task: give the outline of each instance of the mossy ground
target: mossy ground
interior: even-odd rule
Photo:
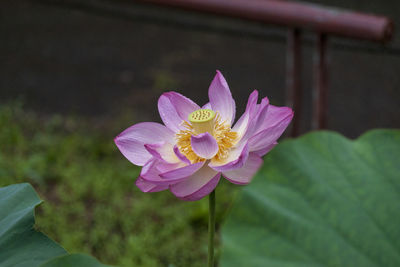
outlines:
[[[92,254],[105,263],[123,266],[192,266],[205,266],[207,254],[207,231],[208,203],[207,198],[196,202],[186,202],[178,200],[168,191],[158,193],[146,194],[139,191],[134,184],[140,169],[127,161],[119,152],[113,142],[113,136],[131,125],[115,120],[97,125],[88,119],[55,115],[49,116],[39,116],[32,112],[25,111],[20,104],[0,105],[0,186],[23,182],[31,182],[44,201],[36,211],[36,227],[54,239],[70,252],[83,252]],[[222,222],[238,189],[221,179],[217,192],[217,213],[218,227]]]

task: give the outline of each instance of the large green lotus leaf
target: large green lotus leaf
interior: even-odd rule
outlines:
[[[64,249],[46,236],[34,229],[34,208],[41,202],[31,185],[25,183],[12,185],[6,187],[0,188],[0,267],[10,266],[27,267],[33,267],[38,266],[42,263],[52,258],[67,253]]]
[[[353,141],[333,132],[314,132],[295,139],[282,142],[266,157],[264,166],[250,185],[245,187],[223,229],[223,249],[220,266],[225,267],[245,266],[252,267],[284,266],[303,267],[319,266],[382,267],[400,266],[400,130],[373,130]]]
[[[43,234],[34,230],[34,209],[41,201],[30,184],[24,183],[0,188],[0,267],[16,266],[21,267],[34,267],[38,266],[43,267],[61,267],[65,266],[72,267],[106,267],[107,265],[102,264],[92,257],[84,254],[68,254],[63,248]]]
[[[41,267],[74,267],[78,266],[87,267],[106,267],[110,265],[105,265],[100,263],[94,258],[90,256],[83,254],[69,254],[67,255],[63,255],[55,258],[51,260],[40,266]]]

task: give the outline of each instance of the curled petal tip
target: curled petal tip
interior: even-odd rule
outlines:
[[[146,149],[144,145],[147,143],[155,142],[170,141],[174,138],[173,132],[166,128],[165,126],[158,123],[148,122],[143,122],[134,125],[125,130],[114,139],[116,144],[118,148],[125,157],[135,165],[143,166],[152,156]]]
[[[188,164],[192,164],[191,163],[187,158],[187,157],[180,152],[178,147],[177,146],[176,144],[173,149],[173,150],[175,154],[178,158],[181,161]]]

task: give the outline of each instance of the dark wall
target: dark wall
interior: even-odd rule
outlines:
[[[0,104],[22,96],[27,108],[46,113],[76,113],[88,116],[111,118],[127,111],[131,112],[133,121],[158,120],[156,105],[157,98],[163,91],[174,90],[179,91],[202,104],[207,101],[207,88],[217,68],[226,76],[241,111],[251,90],[258,89],[275,104],[284,105],[285,69],[285,29],[272,26],[268,27],[238,21],[145,6],[127,1],[13,1],[1,1],[0,46]],[[396,49],[400,44],[397,36],[390,46],[392,50],[383,50],[379,45],[345,41],[340,47],[333,44],[344,40],[331,39],[330,60],[330,79],[328,128],[339,131],[353,138],[370,128],[383,127],[398,127],[400,123],[398,104],[400,99],[400,56]],[[356,1],[326,0],[321,2],[331,5],[400,18],[400,1]],[[305,107],[303,119],[303,132],[309,127],[312,74],[312,44],[304,47],[303,77]]]

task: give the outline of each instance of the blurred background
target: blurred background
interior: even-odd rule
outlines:
[[[217,69],[221,70],[229,84],[238,107],[237,115],[242,112],[250,92],[256,88],[275,105],[285,105],[286,28],[155,6],[127,0],[17,0],[3,0],[0,4],[0,159],[0,186],[23,181],[32,183],[45,201],[37,212],[37,226],[72,252],[89,252],[106,263],[127,266],[203,266],[206,256],[207,202],[188,203],[177,200],[167,192],[156,194],[143,194],[133,186],[139,170],[120,155],[113,143],[113,137],[132,124],[142,121],[160,121],[157,109],[157,99],[165,91],[178,91],[201,105],[207,102],[207,89]],[[371,128],[397,128],[400,123],[399,101],[400,97],[400,37],[397,35],[386,45],[333,37],[329,39],[329,82],[327,128],[354,138]],[[400,22],[400,1],[318,0],[309,2],[387,16],[393,19],[397,27]],[[314,35],[306,32],[303,50],[302,80],[304,107],[302,111],[301,134],[310,130],[313,47]],[[222,223],[239,188],[223,183],[219,190],[218,222]]]

